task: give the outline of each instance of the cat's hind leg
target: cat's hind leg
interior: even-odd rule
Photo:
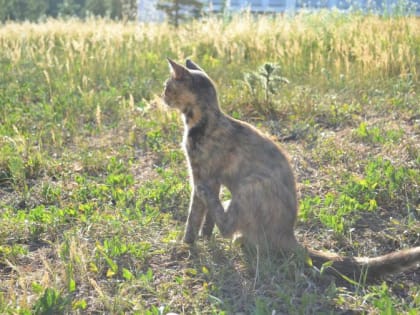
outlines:
[[[233,200],[230,203],[228,207],[225,211],[221,202],[218,195],[214,194],[214,193],[207,185],[203,184],[198,184],[195,189],[197,197],[207,206],[208,211],[207,216],[210,216],[214,221],[219,230],[223,237],[230,238],[236,232],[239,214],[239,204]]]

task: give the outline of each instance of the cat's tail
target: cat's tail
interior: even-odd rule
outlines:
[[[307,251],[312,261],[312,264],[318,268],[324,268],[327,273],[331,273],[337,276],[345,276],[358,281],[359,280],[373,281],[380,278],[384,275],[420,268],[420,246],[393,252],[391,253],[376,257],[350,257],[342,256],[331,253],[315,250],[307,248]]]

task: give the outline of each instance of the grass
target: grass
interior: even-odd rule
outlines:
[[[181,314],[345,314],[355,313],[384,314],[415,314],[420,307],[419,271],[387,277],[372,286],[357,282],[337,281],[304,266],[298,258],[280,262],[268,256],[256,263],[255,259],[218,235],[208,242],[199,241],[193,249],[180,243],[187,214],[190,193],[184,156],[180,148],[182,125],[179,115],[163,106],[158,97],[168,73],[167,56],[180,60],[190,57],[208,71],[218,86],[223,109],[233,116],[250,122],[268,133],[288,151],[297,177],[300,200],[300,214],[297,226],[298,240],[311,246],[350,255],[376,255],[419,244],[420,147],[419,66],[416,56],[420,55],[420,20],[409,17],[392,18],[320,12],[312,15],[302,14],[293,18],[238,16],[227,22],[213,18],[183,25],[176,30],[165,24],[127,24],[105,21],[50,20],[41,24],[5,24],[0,27],[0,240],[0,314],[103,314],[165,314],[172,311]]]

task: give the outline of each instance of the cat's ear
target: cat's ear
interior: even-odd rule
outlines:
[[[202,72],[206,72],[204,70],[192,61],[190,59],[186,59],[186,67],[189,69],[194,70],[198,70]]]
[[[182,65],[175,62],[169,58],[166,59],[168,60],[171,70],[172,70],[172,74],[174,79],[179,80],[183,79],[190,75],[190,74],[187,68],[186,68]]]

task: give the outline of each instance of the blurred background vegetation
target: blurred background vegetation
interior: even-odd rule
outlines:
[[[114,19],[135,19],[137,10],[137,0],[0,0],[0,21],[5,21],[9,20],[22,21],[26,20],[33,21],[37,21],[43,18],[50,17],[58,17],[75,16],[84,18],[90,15],[94,16],[107,17]]]

